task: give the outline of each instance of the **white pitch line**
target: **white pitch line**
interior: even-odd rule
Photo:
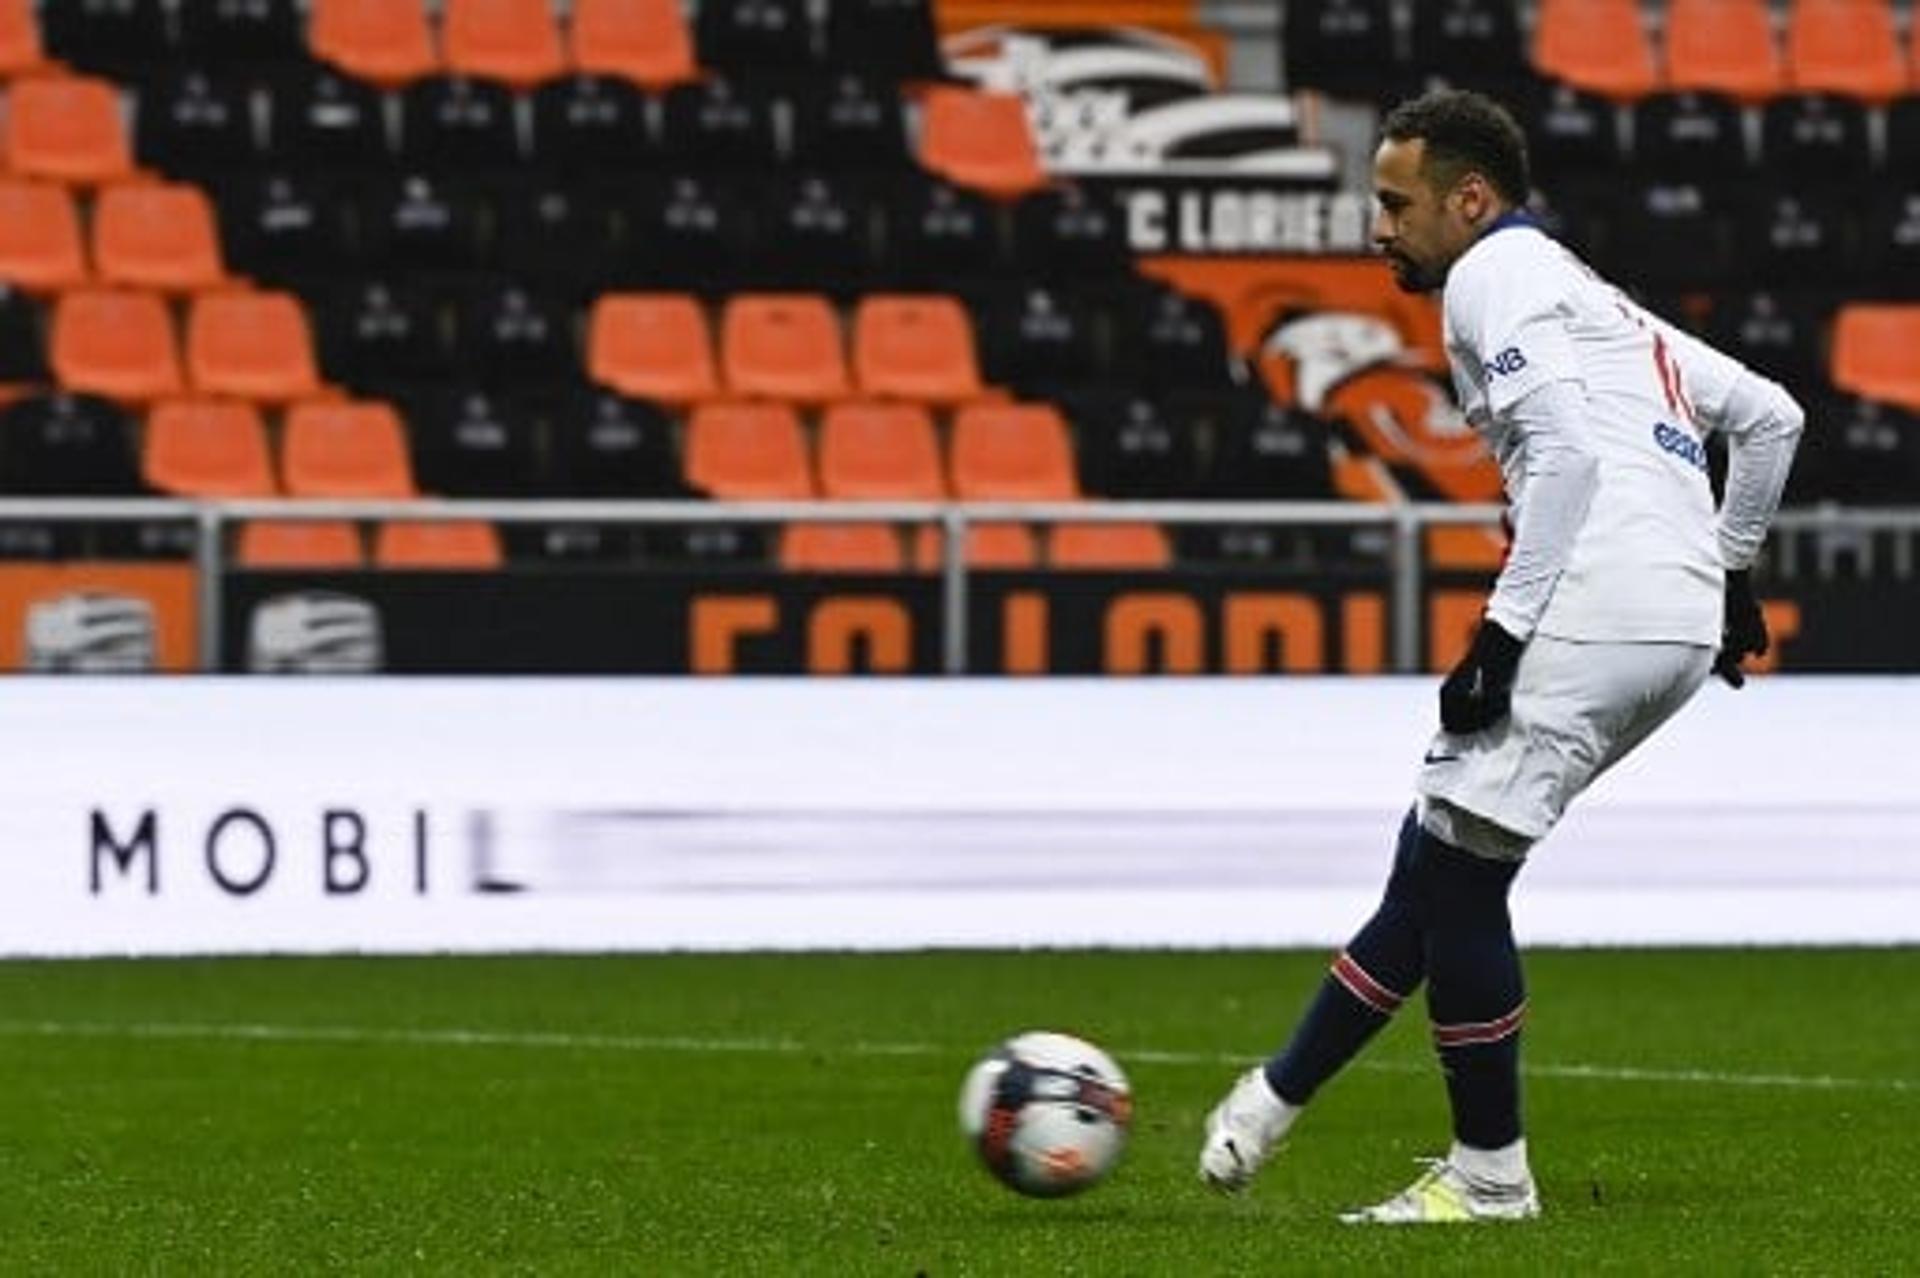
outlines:
[[[822,1055],[883,1057],[965,1056],[970,1049],[923,1042],[853,1042],[824,1044],[779,1037],[706,1038],[689,1036],[638,1036],[448,1028],[385,1028],[362,1026],[171,1022],[80,1022],[44,1021],[0,1021],[0,1038],[96,1038],[424,1046],[493,1047],[631,1053]],[[1821,1074],[1755,1073],[1570,1063],[1528,1063],[1523,1069],[1528,1076],[1578,1080],[1817,1090],[1920,1091],[1920,1079],[1851,1077]],[[1115,1050],[1116,1058],[1152,1064],[1242,1066],[1257,1058],[1247,1054],[1139,1048]],[[1361,1061],[1353,1067],[1373,1072],[1426,1073],[1435,1068],[1429,1062]]]

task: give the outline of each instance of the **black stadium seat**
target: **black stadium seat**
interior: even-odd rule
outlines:
[[[1094,382],[1102,371],[1094,311],[1069,294],[1036,285],[978,308],[976,316],[986,381],[1010,385],[1025,394],[1040,395]]]
[[[374,279],[338,287],[321,312],[318,339],[327,377],[359,390],[422,385],[448,372],[451,366],[438,299],[425,290]]]
[[[1748,167],[1741,109],[1733,99],[1714,93],[1688,91],[1651,95],[1636,105],[1633,112],[1634,159],[1636,170],[1656,176],[1693,179],[1731,177]]]
[[[1607,99],[1558,83],[1546,84],[1522,109],[1521,122],[1528,136],[1530,157],[1537,181],[1547,185],[1565,174],[1600,178],[1618,170],[1623,160],[1616,108]]]
[[[48,55],[81,71],[112,76],[130,76],[167,65],[176,58],[163,0],[47,0],[39,6],[42,38]]]
[[[1014,258],[1023,276],[1060,280],[1092,280],[1116,278],[1130,273],[1132,262],[1124,212],[1115,198],[1077,185],[1055,187],[1023,198],[1013,211]]]
[[[1600,259],[1603,273],[1655,289],[1709,288],[1725,283],[1730,267],[1729,228],[1721,189],[1700,182],[1652,180],[1629,185],[1623,193]]]
[[[367,84],[322,66],[302,66],[286,71],[269,81],[270,152],[282,163],[360,171],[374,170],[391,163],[392,156],[381,95]]]
[[[361,253],[368,264],[402,270],[462,270],[482,264],[484,224],[477,190],[453,177],[443,178],[417,172],[366,184],[357,205]]]
[[[8,283],[0,282],[0,384],[44,382],[48,377],[40,307],[35,300]]]
[[[827,12],[825,57],[830,64],[894,81],[939,79],[944,73],[933,10],[935,0],[831,0]]]
[[[401,96],[401,157],[406,164],[422,170],[467,174],[477,169],[510,168],[519,161],[520,145],[512,92],[498,83],[458,75],[425,79],[408,87]]]
[[[292,172],[267,171],[232,178],[219,188],[218,206],[223,250],[230,268],[269,283],[290,284],[308,280],[325,280],[354,261],[349,202],[339,197],[328,181]]]
[[[240,81],[217,79],[199,69],[165,73],[149,81],[139,92],[134,135],[138,162],[177,177],[203,181],[255,162],[262,155],[254,129],[250,87]]]
[[[1290,0],[1286,7],[1281,36],[1287,87],[1291,90],[1314,88],[1340,95],[1372,100],[1378,98],[1384,72],[1390,77],[1400,65],[1396,52],[1391,6],[1387,0]]]
[[[1209,302],[1167,288],[1142,288],[1122,303],[1114,328],[1114,366],[1125,371],[1134,383],[1157,391],[1223,389],[1229,375],[1229,359],[1224,323],[1219,311]]]
[[[758,233],[753,277],[757,286],[848,294],[862,290],[870,281],[876,262],[873,205],[858,182],[819,175],[770,182],[763,187],[758,208]]]
[[[817,62],[816,34],[808,12],[808,0],[703,0],[697,10],[696,43],[701,65],[729,71],[792,71],[805,69]]]
[[[1526,79],[1528,73],[1515,6],[1510,0],[1427,0],[1412,6],[1409,61],[1416,74],[1437,77],[1457,85],[1507,94]]]
[[[1871,159],[1867,113],[1863,104],[1830,94],[1808,93],[1784,95],[1765,104],[1762,117],[1762,155],[1769,172],[1801,179],[1842,179],[1862,177],[1870,170]]]
[[[752,244],[753,226],[743,202],[727,183],[685,174],[628,189],[617,196],[623,211],[624,247],[618,278],[624,285],[663,286],[719,291],[738,281]]]
[[[596,388],[578,387],[553,398],[545,411],[556,491],[580,497],[678,497],[686,495],[672,421],[657,405]]]
[[[849,73],[796,83],[790,94],[794,162],[805,166],[830,169],[899,170],[909,165],[903,104],[896,88],[856,74]]]
[[[1209,462],[1205,470],[1205,491],[1211,497],[1236,500],[1323,499],[1333,496],[1329,447],[1331,429],[1325,421],[1304,411],[1274,402],[1261,388],[1176,396],[1169,408],[1195,432],[1204,431],[1211,439]]]
[[[1851,396],[1840,396],[1807,404],[1809,419],[1820,427],[1807,432],[1790,481],[1789,498],[1794,501],[1841,500],[1864,505],[1920,505],[1920,416],[1896,407]]]
[[[534,418],[512,396],[472,386],[444,387],[410,398],[404,405],[414,473],[423,491],[435,495],[484,498],[524,497],[537,492],[538,443]]]
[[[306,53],[302,16],[297,0],[179,0],[178,18],[181,55],[192,63],[251,73],[270,63],[297,63]]]
[[[1716,297],[1705,335],[1715,346],[1799,394],[1825,390],[1826,358],[1822,339],[1833,308],[1809,297],[1764,290],[1748,293],[1726,294]]]
[[[662,150],[667,164],[686,169],[762,168],[780,162],[770,100],[740,84],[717,77],[697,84],[678,85],[667,91],[661,106]]]
[[[646,96],[627,81],[601,76],[579,75],[541,85],[532,95],[532,132],[531,157],[536,164],[571,174],[595,175],[610,168],[623,172],[653,164],[659,155],[648,121]]]
[[[580,361],[573,337],[573,308],[548,294],[517,283],[467,286],[454,310],[453,353],[458,366],[489,385],[522,387],[575,379],[580,376]]]
[[[1860,272],[1876,289],[1901,298],[1920,297],[1920,178],[1909,177],[1908,181],[1877,192],[1863,211],[1860,232]]]
[[[1198,482],[1199,456],[1194,435],[1178,418],[1170,416],[1153,397],[1135,392],[1103,388],[1067,393],[1061,403],[1074,428],[1082,488],[1088,492],[1119,499],[1173,499],[1193,495]]]
[[[1904,175],[1910,179],[1920,172],[1920,94],[1899,98],[1888,105],[1886,113],[1885,168],[1890,175]]]
[[[489,201],[494,227],[492,260],[502,269],[578,300],[604,290],[611,265],[617,262],[620,250],[614,209],[604,192],[585,182],[530,177],[499,183]]]
[[[135,451],[135,424],[116,403],[96,396],[59,393],[28,398],[0,410],[0,490],[23,495],[134,495],[143,492]]]
[[[917,174],[896,183],[886,203],[886,241],[889,273],[901,283],[915,286],[950,287],[955,280],[975,280],[1000,274],[1007,265],[1000,217],[994,206],[975,192]]]
[[[1836,286],[1845,282],[1852,274],[1851,236],[1846,209],[1838,199],[1820,192],[1816,186],[1796,182],[1790,186],[1771,187],[1752,193],[1741,201],[1735,213],[1739,270],[1754,280],[1772,286]]]

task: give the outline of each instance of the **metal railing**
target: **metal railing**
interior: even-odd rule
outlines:
[[[219,501],[203,503],[144,499],[21,499],[0,501],[0,522],[133,523],[191,521],[196,527],[194,563],[198,571],[200,668],[211,671],[221,668],[222,582],[227,571],[227,525],[240,521],[482,521],[490,523],[714,524],[861,523],[932,524],[942,527],[943,670],[964,674],[969,630],[969,573],[964,554],[968,525],[987,522],[1076,523],[1234,524],[1307,527],[1377,527],[1390,531],[1392,668],[1405,673],[1420,670],[1420,613],[1425,565],[1421,538],[1428,528],[1497,525],[1505,509],[1499,505],[1428,503],[1369,505],[1344,502],[984,502],[962,503],[630,501],[606,500]],[[1820,507],[1782,511],[1774,527],[1778,534],[1920,534],[1920,509]],[[1909,541],[1896,543],[1892,562],[1897,576],[1910,575],[1914,548]]]

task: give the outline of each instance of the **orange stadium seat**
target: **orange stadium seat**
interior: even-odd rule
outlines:
[[[819,403],[846,394],[849,388],[845,355],[839,319],[828,298],[809,295],[738,295],[727,301],[722,320],[721,345],[725,380],[731,393]]]
[[[256,521],[247,523],[240,530],[236,558],[239,567],[255,569],[351,569],[364,567],[365,555],[359,531],[352,523],[344,521]]]
[[[192,498],[267,498],[277,494],[265,427],[257,407],[233,400],[169,400],[156,405],[149,416],[143,450],[143,473],[148,485],[159,491]]]
[[[441,68],[423,0],[312,0],[309,22],[309,44],[315,55],[354,76],[394,87],[429,75]]]
[[[10,77],[38,69],[44,65],[44,54],[33,0],[0,0],[0,77]]]
[[[925,408],[915,404],[861,402],[836,403],[827,409],[821,427],[819,454],[821,490],[829,498],[845,500],[942,500],[948,495],[933,420]]]
[[[300,298],[290,293],[221,292],[194,298],[187,322],[187,357],[190,379],[198,391],[268,401],[285,402],[313,395],[320,389],[311,330]]]
[[[784,530],[780,545],[780,563],[789,570],[823,572],[868,572],[889,573],[901,571],[904,566],[903,548],[898,534],[892,526],[881,523],[825,524],[808,523],[789,526]]]
[[[62,294],[55,306],[51,342],[51,364],[63,388],[141,402],[179,393],[183,386],[177,340],[171,315],[163,299],[156,294],[123,290],[83,289]]]
[[[1891,402],[1911,411],[1920,411],[1920,364],[1916,364],[1915,353],[1920,350],[1920,305],[1853,304],[1843,307],[1838,314],[1833,334],[1832,379],[1840,389],[1873,399]]]
[[[498,529],[485,521],[390,521],[381,524],[375,532],[373,558],[376,566],[388,569],[458,571],[481,571],[499,569],[505,561]]]
[[[1788,79],[1797,90],[1833,93],[1882,102],[1903,92],[1907,86],[1907,73],[1897,41],[1892,10],[1886,0],[1795,0],[1789,19],[1787,45]]]
[[[1078,499],[1079,493],[1067,425],[1058,410],[1050,405],[1025,403],[976,403],[961,409],[955,417],[951,447],[951,475],[955,495],[962,500],[1052,501]]]
[[[694,79],[697,74],[693,40],[680,0],[574,0],[570,30],[572,63],[579,71],[623,78],[655,91]]]
[[[1543,0],[1538,12],[1534,43],[1535,63],[1542,72],[1588,91],[1617,99],[1634,99],[1655,90],[1658,82],[1652,46],[1642,22],[1638,0]]]
[[[189,184],[136,182],[110,186],[98,193],[93,210],[93,259],[98,275],[104,283],[185,293],[219,284],[224,278],[219,234],[212,202],[198,187]]]
[[[999,198],[1011,199],[1043,187],[1047,181],[1020,95],[981,92],[941,85],[929,90],[925,96],[920,156],[924,167],[960,186],[977,189]]]
[[[1040,561],[1038,537],[1032,528],[1022,524],[1008,523],[968,523],[965,541],[965,562],[971,569],[1013,571],[1037,568]],[[944,567],[944,534],[938,526],[922,528],[915,542],[914,566],[922,572],[937,572]]]
[[[88,278],[77,205],[71,192],[59,184],[0,179],[0,280],[28,290],[48,291],[76,286]]]
[[[687,427],[684,460],[686,481],[714,498],[724,500],[806,500],[816,495],[801,422],[795,410],[786,404],[714,402],[701,405],[693,413]]]
[[[696,297],[678,294],[613,294],[601,297],[593,307],[589,324],[588,361],[591,378],[631,396],[683,404],[711,396],[718,390],[713,344],[704,310]]]
[[[950,403],[979,396],[982,386],[972,326],[965,308],[955,298],[940,296],[873,296],[861,301],[856,311],[854,331],[854,361],[860,388],[868,394]]]
[[[1170,566],[1173,556],[1166,532],[1155,524],[1065,524],[1054,529],[1050,541],[1050,561],[1053,567],[1095,570],[1163,570]]]
[[[1675,90],[1718,91],[1748,102],[1759,102],[1778,93],[1783,86],[1782,64],[1767,0],[1673,0],[1668,11],[1666,36],[1667,82]]]
[[[398,414],[385,403],[346,401],[310,401],[293,406],[285,422],[281,461],[282,485],[290,496],[338,499],[406,499],[418,496],[411,471],[404,428]]]
[[[130,175],[133,165],[130,139],[121,112],[119,91],[107,80],[75,76],[50,76],[25,78],[9,85],[6,104],[5,156],[15,174],[83,184],[104,183]]]
[[[524,89],[561,74],[565,64],[552,0],[447,0],[443,20],[443,39],[447,66],[455,73],[496,80]]]

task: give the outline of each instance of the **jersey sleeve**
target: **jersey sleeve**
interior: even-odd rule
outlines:
[[[1502,232],[1501,237],[1514,236],[1511,246],[1488,243],[1482,251],[1469,253],[1458,262],[1445,292],[1446,325],[1462,355],[1477,361],[1485,387],[1488,411],[1498,417],[1539,387],[1562,381],[1585,382],[1567,325],[1567,316],[1555,287],[1563,267],[1539,254],[1518,232]]]

